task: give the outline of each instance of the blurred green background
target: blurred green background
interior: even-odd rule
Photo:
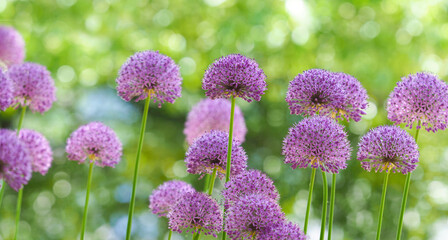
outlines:
[[[205,96],[201,86],[201,79],[206,68],[215,58],[232,53],[240,53],[256,59],[267,75],[268,89],[260,102],[237,101],[245,115],[248,131],[244,145],[249,157],[249,167],[264,170],[274,181],[281,194],[280,203],[288,218],[303,227],[310,173],[310,169],[292,169],[283,163],[281,152],[282,142],[290,126],[302,118],[290,114],[284,99],[289,81],[305,69],[318,68],[345,72],[357,77],[368,91],[370,106],[363,121],[344,123],[354,149],[349,167],[338,175],[335,218],[334,239],[373,239],[375,235],[383,175],[363,171],[355,157],[358,140],[370,128],[389,123],[384,106],[389,94],[402,76],[424,70],[436,73],[444,80],[448,80],[448,2],[443,0],[399,1],[310,1],[300,0],[268,1],[206,0],[200,1],[162,0],[91,0],[0,0],[0,24],[14,26],[23,36],[26,43],[26,60],[46,65],[51,72],[56,83],[58,100],[45,115],[26,113],[24,127],[40,131],[50,140],[54,153],[54,164],[46,176],[35,174],[25,189],[19,239],[78,239],[80,229],[88,167],[67,160],[64,149],[66,139],[79,125],[94,121],[102,121],[114,129],[124,143],[124,157],[115,169],[95,167],[87,226],[87,239],[124,239],[142,103],[127,103],[118,97],[115,90],[115,78],[122,63],[136,51],[152,49],[172,57],[181,67],[183,82],[182,97],[173,104],[151,105],[138,183],[133,239],[163,239],[167,237],[167,220],[158,218],[148,210],[148,196],[155,187],[168,179],[180,179],[191,183],[199,190],[204,182],[186,172],[183,160],[187,146],[182,132],[186,116],[191,107]],[[421,163],[413,174],[404,226],[403,239],[446,239],[448,235],[448,132],[429,133],[425,131],[420,134]],[[390,178],[381,239],[394,239],[405,176],[393,173]],[[17,194],[8,187],[0,211],[0,239],[9,239],[12,235]],[[309,232],[312,240],[319,237],[322,181],[318,173],[316,180]],[[10,109],[0,114],[1,128],[16,128],[18,112]],[[176,233],[173,239],[190,239],[191,235]],[[223,185],[218,180],[216,196]]]

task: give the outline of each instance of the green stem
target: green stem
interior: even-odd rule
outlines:
[[[323,184],[323,204],[321,220],[321,225],[320,240],[323,240],[325,235],[326,219],[327,215],[327,211],[328,193],[328,186],[327,182],[326,173],[325,172],[321,170],[322,174]]]
[[[22,108],[21,114],[20,116],[18,125],[17,130],[17,136],[18,136],[22,126],[24,117],[25,116],[26,108],[26,100],[24,100],[24,106]]]
[[[14,240],[17,240],[19,225],[20,220],[21,208],[23,192],[23,186],[19,191],[17,201],[16,212],[15,225],[15,229]]]
[[[140,134],[137,153],[134,171],[133,183],[132,192],[130,203],[128,216],[128,220],[126,236],[126,240],[130,240],[131,234],[132,220],[134,211],[136,186],[137,182],[138,171],[139,161],[140,159],[143,142],[147,119],[148,112],[150,100],[150,96],[149,95],[146,99],[145,103],[144,112],[142,118]]]
[[[5,187],[6,187],[5,182],[3,179],[2,182],[1,187],[2,185],[0,192],[0,207],[1,207],[3,195],[4,195]]]
[[[222,239],[223,240],[227,239],[226,238],[226,232],[223,232]]]
[[[382,195],[381,203],[380,208],[378,223],[377,233],[376,240],[380,240],[382,221],[385,202],[386,193],[388,181],[388,177],[390,172],[390,170],[387,170],[384,180],[383,184]]]
[[[409,191],[411,176],[411,172],[408,172],[406,176],[405,184],[404,188],[402,201],[401,206],[399,221],[398,226],[397,235],[396,239],[398,240],[402,239],[401,238],[403,223],[404,214],[407,202],[408,195]],[[414,137],[416,144],[418,139],[420,127],[421,122],[419,121],[417,125],[417,126],[416,132]]]
[[[311,178],[310,181],[309,188],[309,192],[307,204],[305,219],[304,231],[305,235],[307,232],[309,216],[311,206],[312,194],[314,185],[316,170],[316,168],[312,168]]]
[[[328,239],[329,240],[331,240],[332,230],[333,225],[334,207],[335,203],[336,185],[336,175],[337,174],[333,173],[332,178],[332,183],[330,201],[330,205],[329,220]]]
[[[199,232],[195,234],[193,234],[193,240],[199,240],[200,238],[200,232]]]
[[[210,179],[211,177],[208,173],[205,177],[204,186],[204,190],[202,191],[207,192],[210,186]]]
[[[231,162],[232,141],[233,139],[233,129],[234,115],[235,103],[235,99],[233,95],[231,98],[231,111],[229,129],[229,134],[228,151],[227,156],[226,175],[226,182],[228,182],[230,178]]]
[[[217,170],[217,168],[214,168],[213,171],[210,184],[208,192],[208,193],[211,197],[213,190],[215,181]]]
[[[172,234],[172,230],[170,230],[169,233],[168,240],[171,240]]]
[[[83,240],[84,238],[86,225],[87,215],[88,205],[89,201],[90,191],[92,179],[93,166],[94,164],[92,160],[89,165],[89,170],[87,184],[86,196],[84,210],[83,218],[82,223],[81,235],[80,239]]]

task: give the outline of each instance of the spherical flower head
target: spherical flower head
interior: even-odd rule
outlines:
[[[174,103],[175,99],[181,96],[181,87],[182,79],[179,70],[179,68],[171,58],[162,54],[157,51],[143,51],[136,53],[127,59],[120,69],[118,78],[116,79],[118,95],[125,101],[130,101],[135,98],[135,102],[148,98],[146,97],[154,98],[154,102],[159,101],[159,107],[165,102]]]
[[[227,160],[228,142],[229,140],[228,133],[222,131],[212,130],[212,131],[203,135],[195,140],[188,150],[186,154],[185,160],[188,172],[192,174],[201,174],[201,178],[206,174],[211,174],[216,167],[218,175],[222,180],[225,176],[226,172]],[[247,167],[247,156],[244,150],[238,140],[232,139],[231,168],[231,175],[236,175],[244,171]]]
[[[347,138],[347,134],[344,130],[342,125],[339,124],[334,120],[328,117],[318,116],[306,118],[301,121],[289,129],[289,132],[283,142],[283,149],[282,154],[286,156],[284,162],[292,165],[293,170],[297,167],[304,168],[310,166],[314,168],[321,168],[324,172],[338,173],[340,169],[345,169],[347,166],[346,161],[350,159],[351,153],[351,149],[350,144]]]
[[[25,43],[21,35],[14,28],[6,26],[0,26],[0,66],[3,62],[7,67],[11,66],[15,64],[20,64],[23,62],[25,55]]]
[[[365,135],[361,139],[358,145],[357,159],[361,161],[361,165],[365,170],[370,171],[374,168],[376,172],[388,171],[399,172],[406,174],[414,170],[417,166],[419,155],[418,146],[413,137],[409,135],[406,131],[395,126],[381,126],[371,130]]]
[[[184,231],[194,233],[203,233],[206,235],[212,235],[216,238],[218,233],[222,231],[223,218],[219,207],[218,203],[207,194],[199,192],[191,192],[183,194],[185,195],[176,202],[171,211],[168,215],[169,221],[169,228],[173,231],[181,233]]]
[[[220,98],[239,97],[249,102],[253,100],[259,101],[267,88],[266,80],[265,82],[266,76],[255,60],[246,57],[239,54],[232,54],[225,56],[218,59],[209,66],[204,75],[202,87],[206,92],[206,96],[207,96],[213,99]]]
[[[320,69],[310,69],[298,75],[290,82],[287,93],[286,100],[289,106],[290,112],[292,114],[301,114],[311,116],[317,114],[331,116],[339,116],[339,110],[343,110],[345,101],[344,94],[337,80],[331,72]]]
[[[212,130],[219,130],[227,132],[229,131],[231,108],[231,102],[225,99],[218,99],[214,100],[206,98],[202,100],[192,108],[187,117],[184,131],[188,144],[192,144],[195,139],[203,134]],[[238,106],[235,106],[233,132],[233,136],[241,142],[245,142],[245,137],[247,130],[243,114]]]
[[[56,99],[54,81],[51,76],[50,72],[45,68],[47,67],[34,63],[27,62],[19,65],[14,65],[7,71],[9,79],[13,82],[13,95],[14,99],[12,105],[19,103],[23,108],[26,104],[33,112],[38,112],[43,113],[49,110]]]
[[[357,122],[361,120],[361,115],[365,114],[364,110],[368,107],[367,98],[368,100],[367,92],[365,89],[357,79],[350,75],[345,73],[340,72],[338,73],[333,73],[333,74],[337,81],[339,86],[344,94],[344,102],[341,108],[337,109],[332,114],[332,116],[339,117],[343,117],[349,120],[350,118]]]
[[[161,217],[167,217],[172,208],[177,202],[181,198],[187,193],[195,192],[195,189],[189,184],[185,182],[177,180],[171,180],[173,181],[168,181],[159,186],[156,190],[153,191],[149,198],[149,203],[150,201],[149,207],[152,211],[152,213],[156,214]]]
[[[31,159],[30,155],[26,147],[19,139],[13,131],[5,129],[0,129],[0,179],[4,179],[8,185],[16,191],[22,188],[22,186],[27,184],[30,179],[32,174]]]
[[[26,146],[31,157],[32,171],[42,173],[40,174],[45,175],[50,167],[53,159],[53,155],[50,144],[46,138],[40,133],[36,131],[27,129],[22,129],[19,133],[19,138]]]
[[[279,205],[273,200],[263,195],[256,195],[250,195],[243,197],[228,209],[226,217],[224,230],[228,235],[230,239],[238,240],[241,239],[261,239],[259,236],[271,231],[274,226],[280,222],[283,222],[285,217]]]
[[[13,87],[12,83],[7,77],[5,73],[4,74],[0,68],[0,110],[3,111],[5,110],[11,105],[13,97]]]
[[[416,124],[418,129],[419,127],[418,122],[428,131],[444,130],[447,126],[448,122],[448,85],[442,81],[435,75],[429,73],[419,72],[421,73],[411,74],[401,79],[403,80],[399,82],[390,95],[387,104],[388,119],[398,125],[404,123],[412,129],[413,125]]]
[[[98,122],[91,122],[91,123],[81,126],[71,134],[67,141],[66,150],[69,160],[77,161],[81,164],[88,158],[90,162],[94,162],[98,166],[102,167],[106,166],[113,167],[120,161],[122,154],[122,144],[113,130],[102,123]]]
[[[261,234],[260,235],[258,239],[267,240],[305,240],[308,238],[307,237],[297,224],[295,224],[291,222],[284,221],[272,227],[271,231],[265,232]]]
[[[237,175],[232,177],[229,182],[225,183],[225,187],[222,193],[225,201],[224,205],[226,209],[231,205],[232,205],[242,197],[253,194],[258,194],[263,195],[275,201],[279,201],[279,194],[272,180],[265,174],[258,170],[252,170],[245,171]]]

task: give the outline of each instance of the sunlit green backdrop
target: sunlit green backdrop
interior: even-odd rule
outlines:
[[[288,218],[303,226],[309,179],[311,169],[292,169],[283,163],[281,152],[282,142],[290,126],[302,117],[290,115],[284,99],[288,84],[298,73],[311,68],[321,68],[349,73],[356,77],[368,91],[370,106],[362,121],[345,123],[354,151],[348,168],[338,175],[334,239],[374,239],[383,175],[365,172],[355,158],[358,139],[370,128],[389,123],[384,106],[388,95],[402,76],[424,70],[436,73],[444,80],[448,80],[448,2],[443,0],[399,1],[357,1],[353,3],[341,1],[264,0],[152,0],[0,0],[0,24],[14,26],[24,37],[26,44],[26,60],[46,65],[51,72],[57,87],[57,101],[45,115],[27,113],[23,127],[40,131],[50,140],[54,153],[54,164],[46,176],[35,174],[24,190],[20,239],[75,239],[79,238],[88,166],[68,161],[64,150],[66,139],[79,125],[100,120],[115,129],[124,145],[124,157],[115,169],[95,167],[87,227],[87,239],[124,239],[139,125],[143,103],[127,103],[118,97],[115,90],[117,72],[128,56],[140,50],[157,50],[171,57],[180,65],[183,78],[183,96],[173,104],[151,105],[138,185],[133,239],[166,239],[167,219],[159,219],[148,210],[148,196],[155,187],[168,179],[180,179],[190,182],[198,189],[202,189],[202,182],[195,176],[187,174],[183,160],[187,148],[182,131],[187,113],[196,102],[205,97],[201,82],[204,71],[215,58],[232,53],[240,53],[256,59],[267,75],[268,89],[260,102],[248,103],[238,100],[246,119],[248,134],[243,145],[249,155],[249,167],[264,170],[274,181],[281,194],[280,203]],[[405,221],[403,239],[445,239],[448,234],[448,132],[429,133],[424,130],[419,139],[421,163],[413,175]],[[390,179],[383,225],[383,239],[394,239],[405,177],[400,174],[393,174]],[[8,187],[0,212],[0,239],[8,239],[12,236],[17,193]],[[310,230],[311,239],[316,239],[320,228],[321,195],[321,178],[318,174],[316,180]],[[17,127],[18,112],[10,109],[0,115],[1,128]],[[191,234],[174,235],[173,239],[191,239]]]

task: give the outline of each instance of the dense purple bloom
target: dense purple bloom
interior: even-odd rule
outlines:
[[[169,222],[169,228],[174,231],[181,233],[184,231],[194,233],[203,233],[206,235],[212,235],[216,238],[218,233],[222,231],[223,218],[218,203],[207,194],[200,192],[191,192],[186,194],[178,200],[176,204],[172,207],[172,211],[168,214]]]
[[[345,73],[340,72],[338,73],[333,73],[333,75],[336,79],[341,90],[344,94],[344,102],[341,108],[337,109],[336,108],[337,112],[332,113],[336,117],[345,117],[348,121],[349,117],[355,121],[361,121],[361,115],[365,114],[364,110],[366,109],[368,104],[367,101],[367,92],[365,89],[357,79],[350,75]]]
[[[298,225],[291,222],[284,221],[276,225],[270,230],[272,231],[265,232],[259,235],[260,236],[256,239],[265,240],[306,240],[307,238],[303,231],[300,229]]]
[[[54,81],[51,76],[50,72],[45,68],[47,67],[34,63],[27,62],[19,65],[14,65],[7,71],[9,79],[13,82],[13,94],[14,100],[12,104],[20,103],[22,107],[25,105],[30,107],[31,111],[43,113],[49,110],[56,99]]]
[[[232,54],[219,58],[209,66],[204,75],[202,88],[207,91],[205,95],[213,99],[220,98],[228,98],[232,96],[242,98],[248,102],[253,100],[260,101],[261,99],[261,95],[263,95],[267,85],[265,81],[266,77],[262,69],[260,68],[255,60],[246,57],[239,54]]]
[[[149,93],[151,98],[154,97],[154,102],[159,101],[159,105],[165,102],[174,103],[175,99],[181,96],[181,87],[182,79],[179,70],[179,68],[171,58],[162,54],[157,51],[144,51],[136,53],[130,57],[128,59],[121,67],[118,78],[116,79],[118,95],[125,101],[131,101],[134,97],[136,102],[147,98]]]
[[[219,130],[227,132],[229,131],[231,108],[231,102],[225,99],[220,99],[212,100],[207,98],[202,100],[194,106],[188,115],[185,125],[184,134],[186,135],[187,141],[190,144],[198,137],[211,130]],[[233,136],[241,142],[244,142],[247,130],[243,114],[238,106],[235,106],[233,132]]]
[[[271,231],[273,227],[280,222],[284,222],[284,214],[281,210],[280,206],[273,200],[263,195],[250,195],[243,197],[228,209],[226,219],[224,230],[232,240],[247,239],[261,239],[259,236]]]
[[[82,163],[84,163],[87,158],[92,162],[92,161],[98,166],[102,167],[106,166],[113,167],[120,161],[122,153],[122,144],[113,130],[102,123],[98,122],[91,122],[91,123],[81,126],[71,134],[67,141],[66,150],[68,154],[68,159]]]
[[[168,181],[159,186],[156,190],[153,191],[149,198],[150,203],[149,208],[153,211],[151,212],[160,216],[166,217],[176,203],[181,198],[187,193],[191,192],[195,192],[195,189],[189,184],[185,182],[177,180],[171,180],[173,181]]]
[[[225,207],[227,208],[233,204],[241,198],[247,195],[256,194],[264,195],[273,200],[278,201],[279,197],[278,191],[274,185],[273,181],[265,174],[258,170],[249,170],[237,175],[232,177],[229,182],[225,183],[225,189],[221,192],[225,200]]]
[[[50,167],[53,159],[53,155],[50,144],[46,138],[40,133],[36,131],[27,129],[22,129],[19,133],[19,139],[24,143],[27,148],[32,160],[32,171],[42,173],[40,174],[45,175]]]
[[[285,155],[285,163],[292,164],[293,170],[297,167],[304,168],[310,166],[314,168],[320,168],[324,171],[334,173],[338,173],[340,169],[345,169],[347,165],[346,161],[350,159],[351,149],[346,133],[341,125],[334,120],[328,117],[318,116],[306,118],[301,121],[289,129],[289,132],[283,142],[283,149],[282,154]]]
[[[195,140],[188,150],[186,154],[185,160],[188,172],[192,174],[202,174],[201,178],[205,174],[211,174],[214,168],[217,168],[218,175],[221,179],[225,177],[227,162],[228,141],[229,141],[228,133],[215,130],[212,131],[203,135]],[[232,143],[231,166],[231,175],[236,175],[247,169],[247,156],[239,141],[233,139]]]
[[[4,179],[8,185],[16,191],[18,191],[23,185],[27,184],[31,177],[32,171],[31,162],[31,158],[26,147],[19,139],[13,131],[5,129],[0,129],[0,179]]]
[[[11,105],[13,97],[13,87],[12,82],[8,79],[6,74],[2,72],[1,67],[0,69],[0,110],[3,111],[9,107]]]
[[[412,128],[414,124],[422,123],[420,125],[425,127],[427,131],[432,131],[434,132],[440,129],[442,130],[446,128],[448,123],[448,85],[442,81],[435,75],[429,73],[419,72],[421,73],[412,74],[402,78],[402,81],[398,82],[397,85],[389,97],[387,106],[388,118],[396,124],[405,123],[407,127]]]
[[[369,171],[373,168],[376,172],[386,170],[386,171],[393,170],[393,172],[399,172],[406,174],[412,171],[416,168],[419,157],[418,145],[416,143],[413,137],[409,135],[406,131],[395,126],[381,126],[371,130],[365,135],[361,139],[358,145],[359,147],[357,155],[357,159],[361,161],[361,165],[365,170]]]
[[[25,43],[21,35],[14,28],[6,26],[0,26],[0,69],[2,63],[9,67],[15,64],[20,64],[23,62],[25,55]]]

